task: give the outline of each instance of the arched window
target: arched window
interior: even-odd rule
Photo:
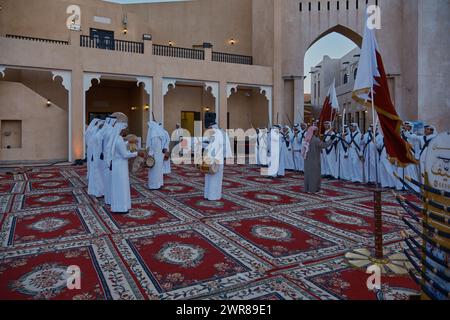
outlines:
[[[358,69],[359,68],[355,68],[354,73],[354,80],[356,80]]]
[[[346,84],[348,83],[348,74],[346,74],[348,73],[344,74],[344,78],[343,83]]]

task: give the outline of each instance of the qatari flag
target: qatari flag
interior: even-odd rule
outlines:
[[[374,30],[369,28],[366,24],[357,75],[354,90],[352,96],[354,100],[361,104],[370,108],[372,107],[372,91],[374,96],[373,103],[379,118],[380,125],[384,135],[386,150],[392,162],[403,167],[409,164],[417,164],[412,151],[412,146],[401,138],[400,133],[402,122],[391,99],[386,75],[382,59],[375,36]]]
[[[319,125],[320,133],[323,134],[325,130],[323,125],[327,122],[333,122],[339,112],[339,105],[336,93],[335,83],[334,79],[330,87],[323,106],[320,117],[319,121]]]

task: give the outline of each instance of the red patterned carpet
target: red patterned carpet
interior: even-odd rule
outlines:
[[[128,215],[113,215],[104,203],[87,195],[84,167],[39,168],[27,173],[14,175],[0,174],[0,299],[256,299],[376,299],[375,294],[366,288],[367,273],[351,268],[344,259],[344,254],[354,248],[373,246],[373,229],[372,194],[366,186],[326,180],[321,195],[302,194],[303,176],[290,172],[286,178],[273,180],[262,177],[256,167],[234,166],[226,168],[224,183],[224,198],[220,201],[209,202],[203,200],[203,177],[194,167],[174,167],[164,189],[151,192],[145,188],[147,173],[143,172],[131,178],[133,209]],[[399,252],[402,248],[400,233],[406,227],[395,215],[398,206],[388,191],[383,194],[384,210],[384,239],[388,252]],[[408,276],[382,278],[382,287],[386,299],[407,299],[409,295],[417,293],[418,288]],[[78,266],[81,271],[81,290],[67,289],[68,266]]]

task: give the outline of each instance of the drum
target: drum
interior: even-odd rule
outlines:
[[[146,166],[149,168],[153,168],[155,165],[155,158],[151,156],[148,156],[147,160],[146,161]]]
[[[219,166],[217,162],[211,163],[203,162],[199,167],[200,172],[204,174],[214,174],[218,172],[219,170]]]

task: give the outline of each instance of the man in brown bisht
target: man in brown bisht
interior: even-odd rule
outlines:
[[[319,130],[317,126],[313,126],[308,129],[305,139],[302,151],[302,155],[305,160],[304,174],[304,192],[309,193],[316,193],[320,192],[321,186],[321,150],[327,148],[333,144],[335,140],[335,137],[326,142],[322,142],[319,136]]]

